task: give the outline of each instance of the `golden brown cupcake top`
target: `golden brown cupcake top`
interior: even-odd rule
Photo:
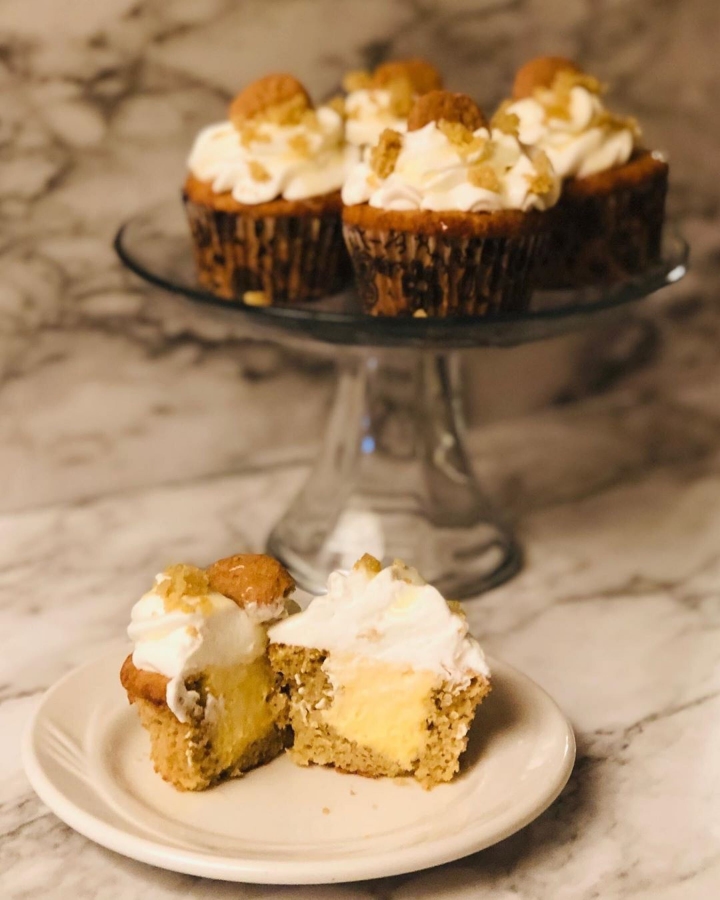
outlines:
[[[372,87],[386,87],[394,82],[407,80],[415,93],[420,95],[433,90],[442,89],[442,77],[438,70],[429,62],[421,58],[411,58],[407,59],[385,62],[378,66],[372,74]]]
[[[343,88],[349,93],[358,90],[380,88],[389,88],[394,84],[405,82],[413,94],[421,94],[442,88],[442,76],[432,64],[421,58],[411,58],[403,60],[397,60],[385,62],[376,67],[372,72],[365,70],[355,70],[347,73],[343,80]]]
[[[228,117],[239,132],[250,122],[262,119],[276,122],[280,124],[297,124],[306,112],[314,108],[308,93],[300,81],[291,75],[283,73],[267,75],[250,84],[238,94],[230,104]]]
[[[472,98],[465,94],[439,90],[434,90],[418,98],[410,111],[407,126],[409,131],[419,130],[430,122],[438,122],[442,121],[459,124],[471,132],[487,126],[487,122],[480,108]]]
[[[211,589],[233,600],[239,605],[254,604],[261,606],[276,604],[279,599],[288,597],[295,588],[295,582],[284,566],[277,560],[265,554],[237,554],[217,561],[208,567],[206,571]]]
[[[120,677],[121,684],[128,694],[128,698],[131,703],[138,699],[144,699],[157,706],[167,706],[167,689],[170,679],[162,674],[137,668],[133,662],[132,653],[125,660],[121,668]]]
[[[558,56],[541,56],[530,60],[517,71],[513,84],[512,97],[516,100],[531,96],[537,88],[550,88],[559,72],[581,73],[581,69],[572,61],[566,58]]]

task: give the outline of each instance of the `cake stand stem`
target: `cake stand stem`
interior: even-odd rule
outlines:
[[[486,590],[512,576],[520,567],[521,555],[512,535],[477,484],[465,448],[458,361],[453,354],[418,350],[368,350],[344,352],[339,362],[337,390],[323,441],[307,482],[269,537],[268,551],[286,563],[301,587],[316,593],[323,590],[328,573],[335,569],[347,570],[365,552],[387,561],[397,557],[415,566],[448,597],[466,597]]]

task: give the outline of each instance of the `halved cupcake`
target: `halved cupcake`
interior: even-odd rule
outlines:
[[[191,229],[199,281],[221,297],[242,299],[253,305],[310,300],[338,290],[350,274],[340,226],[340,189],[349,166],[358,158],[358,150],[345,144],[343,116],[329,105],[315,109],[304,87],[292,75],[270,75],[251,84],[234,99],[229,110],[229,120],[207,127],[198,135],[189,158],[189,173],[182,194]]]
[[[459,604],[450,604],[414,570],[397,561],[383,570],[377,560],[366,554],[349,574],[333,573],[328,580],[328,594],[315,598],[306,610],[270,628],[269,656],[289,700],[290,723],[294,734],[291,756],[299,765],[324,765],[370,777],[413,775],[426,789],[451,780],[457,774],[477,707],[490,689],[490,672],[478,643],[471,637]]]
[[[151,758],[159,775],[180,790],[201,790],[224,779],[234,777],[279,755],[289,739],[284,725],[283,699],[275,692],[275,678],[266,654],[268,625],[284,617],[295,582],[277,561],[265,555],[243,554],[218,561],[206,570],[187,565],[174,565],[156,577],[154,587],[133,606],[128,634],[135,647],[121,668],[121,682],[151,739]]]
[[[406,130],[407,117],[417,97],[434,90],[442,89],[442,77],[433,65],[422,59],[415,58],[387,62],[380,65],[372,72],[356,71],[348,73],[343,80],[343,87],[347,93],[344,104],[346,116],[346,138],[349,143],[362,148],[375,145],[386,127],[402,133]]]
[[[516,74],[512,99],[503,103],[493,121],[515,131],[523,143],[544,150],[563,182],[548,261],[536,271],[537,284],[547,287],[569,287],[614,281],[641,271],[659,257],[669,168],[661,154],[644,149],[636,120],[610,113],[602,102],[603,87],[597,79],[583,72],[575,63],[561,57],[541,57],[528,62]]]
[[[525,149],[516,136],[499,126],[490,130],[480,109],[469,96],[435,90],[417,99],[409,116],[407,134],[387,129],[364,161],[353,167],[342,190],[344,235],[355,271],[359,292],[367,311],[374,315],[481,316],[525,309],[530,298],[532,270],[548,239],[550,210],[558,199],[560,184],[544,152]]]

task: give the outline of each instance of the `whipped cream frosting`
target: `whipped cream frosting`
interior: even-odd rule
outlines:
[[[385,127],[400,132],[405,132],[407,125],[406,120],[395,115],[392,110],[392,95],[390,90],[379,88],[365,88],[350,92],[345,99],[346,119],[346,138],[349,143],[358,146],[375,145]]]
[[[376,573],[360,562],[349,574],[334,572],[329,576],[327,594],[314,598],[306,610],[272,626],[268,633],[272,642],[320,649],[346,657],[354,656],[386,663],[408,666],[417,671],[433,672],[454,684],[465,684],[475,675],[490,676],[489,668],[479,644],[469,633],[464,617],[452,611],[438,590],[424,581],[414,569],[397,562]]]
[[[608,115],[600,96],[582,86],[576,85],[570,89],[566,111],[567,117],[552,115],[557,103],[554,92],[549,89],[535,91],[535,96],[522,99],[508,105],[507,112],[516,115],[519,121],[519,138],[523,143],[541,148],[548,156],[555,170],[561,178],[573,177],[582,178],[628,162],[635,145],[634,129]]]
[[[198,694],[186,688],[186,679],[209,666],[230,666],[251,662],[265,652],[268,634],[263,624],[272,614],[274,619],[286,613],[283,599],[267,607],[250,604],[242,607],[220,593],[209,591],[201,596],[183,595],[178,603],[168,604],[161,592],[162,585],[170,579],[166,573],[156,575],[154,587],[140,598],[133,607],[127,634],[134,645],[132,660],[137,669],[161,674],[169,679],[166,694],[167,705],[179,720],[184,723],[199,713]]]
[[[228,121],[208,126],[199,133],[189,156],[188,167],[197,180],[211,183],[214,193],[230,192],[235,200],[244,204],[258,204],[282,197],[287,200],[301,200],[338,190],[342,185],[349,167],[358,159],[359,149],[345,144],[342,117],[331,107],[321,107],[296,124],[282,124],[261,120],[254,122],[242,133]]]
[[[560,193],[560,181],[549,166],[543,169],[541,160],[523,147],[516,137],[496,129],[479,128],[473,134],[475,149],[459,145],[448,137],[435,121],[402,136],[402,145],[391,174],[382,179],[373,169],[370,157],[359,163],[350,172],[342,192],[343,202],[348,205],[368,202],[370,206],[388,210],[455,210],[468,212],[493,211],[508,209],[527,210],[548,208],[556,203]],[[543,191],[535,188],[543,173],[548,183]]]

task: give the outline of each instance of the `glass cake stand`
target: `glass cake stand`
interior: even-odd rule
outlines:
[[[665,233],[661,259],[649,270],[610,287],[554,292],[536,292],[528,312],[492,318],[375,318],[363,313],[352,290],[304,305],[258,307],[219,298],[199,286],[195,273],[189,234],[181,205],[172,201],[130,219],[117,233],[114,247],[125,265],[145,280],[193,304],[199,313],[221,317],[245,316],[247,321],[271,330],[275,340],[334,347],[338,368],[336,392],[324,437],[308,479],[270,535],[267,550],[287,565],[301,587],[321,593],[330,570],[347,569],[366,551],[381,559],[401,558],[414,565],[448,597],[461,598],[479,593],[510,578],[521,566],[522,552],[501,513],[489,502],[473,473],[465,445],[459,362],[455,350],[493,346],[510,347],[555,336],[605,321],[631,304],[683,277],[687,269],[688,246],[676,232]]]

